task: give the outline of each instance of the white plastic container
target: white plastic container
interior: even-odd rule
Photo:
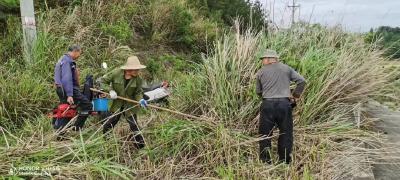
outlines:
[[[168,89],[161,87],[156,89],[155,89],[151,91],[145,92],[144,94],[150,98],[146,101],[154,101],[160,99],[161,99],[170,95],[170,91]]]

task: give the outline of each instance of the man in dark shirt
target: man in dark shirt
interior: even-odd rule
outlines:
[[[81,129],[89,115],[89,111],[92,110],[92,105],[90,101],[80,92],[79,85],[79,74],[75,60],[76,61],[80,56],[81,52],[81,47],[77,45],[73,45],[68,48],[68,52],[61,57],[55,66],[54,80],[57,88],[56,91],[61,103],[77,104],[80,109],[80,113],[77,120],[73,126],[75,130]],[[61,128],[66,125],[69,121],[63,119],[56,123],[55,128]]]
[[[277,125],[279,129],[280,133],[278,140],[278,147],[279,161],[289,164],[291,161],[291,155],[293,143],[293,123],[291,101],[294,98],[299,98],[305,87],[305,79],[289,66],[278,61],[279,55],[273,50],[266,50],[264,54],[259,58],[262,60],[263,66],[257,73],[256,90],[257,94],[263,98],[263,100],[260,111],[259,133],[263,136],[271,137],[274,126]],[[271,163],[270,153],[271,145],[271,139],[265,139],[260,141],[260,159],[264,162]],[[290,82],[295,82],[297,86],[296,87],[292,94],[290,90]]]

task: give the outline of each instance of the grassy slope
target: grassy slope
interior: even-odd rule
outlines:
[[[164,34],[164,29],[176,32],[160,12],[169,11],[173,8],[164,3],[145,5],[133,0],[138,4],[84,4],[81,8],[52,10],[41,15],[39,41],[34,59],[37,63],[26,69],[20,66],[21,58],[17,56],[6,60],[0,71],[2,84],[9,84],[1,87],[1,117],[2,128],[0,142],[0,174],[7,174],[12,166],[17,167],[25,166],[60,167],[60,172],[53,177],[125,179],[138,178],[158,179],[171,178],[194,178],[207,177],[211,178],[276,179],[340,179],[357,170],[362,163],[355,160],[366,155],[377,156],[380,148],[369,150],[353,144],[367,143],[374,147],[380,139],[373,133],[368,131],[368,121],[363,122],[361,129],[354,128],[353,111],[357,110],[359,103],[368,100],[390,85],[390,76],[382,67],[383,59],[373,45],[364,44],[358,35],[347,34],[337,29],[327,29],[303,25],[288,31],[271,32],[267,35],[250,31],[238,33],[238,29],[220,35],[214,44],[215,48],[205,55],[202,64],[188,66],[185,61],[189,56],[177,57],[171,54],[170,38]],[[129,132],[126,123],[121,122],[107,142],[102,136],[98,119],[93,118],[88,121],[87,129],[80,133],[69,132],[71,139],[64,142],[54,141],[54,135],[48,119],[39,112],[57,102],[54,93],[49,92],[51,80],[52,66],[68,44],[73,42],[81,43],[86,49],[80,63],[84,75],[88,73],[102,74],[99,63],[106,60],[112,67],[122,63],[128,54],[134,53],[154,64],[156,72],[172,81],[176,89],[171,99],[172,108],[199,115],[211,117],[216,124],[186,120],[166,114],[149,110],[140,116],[139,123],[146,139],[147,147],[139,151],[135,150],[130,143],[123,141]],[[299,70],[308,80],[307,90],[296,111],[295,145],[294,154],[295,163],[291,166],[266,166],[257,160],[257,112],[259,101],[254,93],[254,74],[259,66],[256,56],[265,46],[274,48],[282,52],[282,60]],[[188,10],[196,19],[194,24],[202,34],[205,28],[213,28],[212,23],[197,16],[195,11]],[[140,30],[148,28],[145,22],[156,22],[150,37],[144,37]],[[18,129],[14,124],[17,120],[23,124]],[[122,45],[130,44],[130,48]],[[144,49],[151,46],[150,51]],[[203,39],[206,33],[198,39]]]

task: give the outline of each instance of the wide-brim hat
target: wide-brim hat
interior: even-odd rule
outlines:
[[[261,56],[260,55],[259,59],[268,58],[279,58],[279,56],[277,52],[274,50],[269,49],[265,50]]]
[[[128,70],[133,70],[142,69],[146,68],[146,66],[142,65],[139,60],[137,56],[132,56],[128,57],[128,58],[126,62],[122,67],[121,65],[121,69]]]

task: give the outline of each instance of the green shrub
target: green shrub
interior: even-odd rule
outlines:
[[[190,25],[193,21],[193,17],[191,12],[187,9],[184,0],[175,0],[173,1],[162,1],[152,2],[149,8],[151,12],[150,16],[148,16],[149,26],[151,34],[150,38],[156,43],[168,44],[173,45],[178,48],[186,48],[190,49],[194,40]]]
[[[156,58],[151,58],[146,61],[147,68],[146,69],[152,77],[157,77],[164,76],[165,78],[166,71],[175,72],[189,72],[195,70],[195,64],[185,59],[185,57],[173,55],[163,55]]]
[[[201,63],[201,58],[200,56],[201,52],[205,52],[211,48],[213,43],[217,38],[218,33],[224,29],[215,22],[209,19],[205,19],[200,17],[194,19],[194,21],[191,25],[191,29],[193,33],[194,39],[197,41],[194,43],[193,50],[193,55],[198,57],[193,58],[191,59],[195,59],[194,62]]]
[[[174,39],[175,43],[181,44],[182,47],[188,47],[189,49],[193,46],[193,42],[195,41],[193,32],[191,30],[191,25],[193,21],[193,18],[191,14],[187,9],[181,6],[177,6],[173,9],[171,17],[173,21],[175,21],[174,27],[175,25],[175,31],[172,35],[172,39]]]
[[[3,34],[0,33],[0,54],[1,54],[0,58],[1,62],[0,63],[4,63],[11,59],[21,59],[22,57],[22,42],[23,34],[22,32],[20,18],[11,16],[9,16],[6,23],[7,27],[5,28],[6,32]]]
[[[1,0],[0,2],[0,6],[8,8],[15,8],[19,7],[19,1],[17,0]]]
[[[238,17],[242,19],[244,23],[242,25],[244,29],[251,27],[257,31],[259,31],[266,27],[267,27],[266,16],[261,3],[258,1],[253,2],[244,0],[217,0],[219,1],[211,0],[188,0],[192,7],[198,9],[208,17],[213,20],[221,24],[231,26],[234,24],[234,19]]]
[[[147,59],[146,69],[149,73],[150,75],[154,76],[158,76],[162,70],[162,63],[153,58],[152,58],[148,60]]]
[[[159,1],[151,1],[149,8],[150,13],[144,16],[148,19],[143,23],[149,38],[155,43],[159,45],[166,45],[174,47],[176,49],[187,51],[206,51],[207,40],[212,41],[218,28],[216,22],[209,20],[199,11],[190,8],[186,0],[175,0],[171,1],[161,0]]]
[[[170,68],[176,71],[184,72],[185,71],[187,72],[191,70],[194,70],[194,65],[189,62],[182,57],[178,56],[170,55],[166,55],[159,57],[159,58],[164,65],[165,66],[168,68]]]
[[[109,24],[109,22],[105,22],[100,24],[100,28],[106,35],[115,37],[117,40],[124,43],[124,42],[128,42],[132,38],[133,32],[132,28],[130,27],[129,23],[123,20],[117,20],[119,21]]]

